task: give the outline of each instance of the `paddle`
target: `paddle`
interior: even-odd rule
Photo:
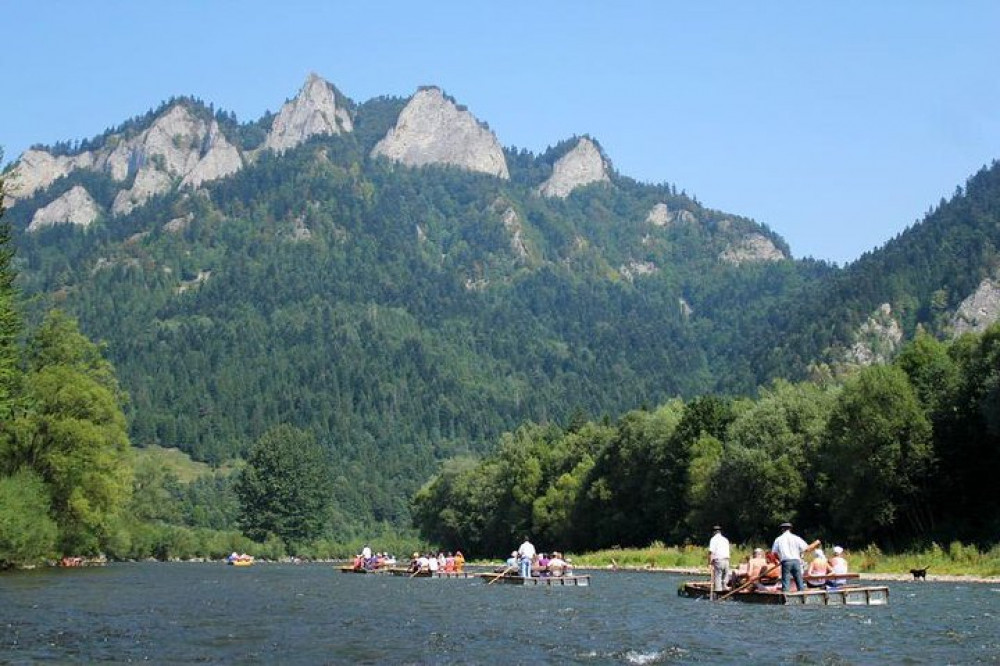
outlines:
[[[488,586],[492,584],[507,574],[516,567],[510,566],[509,565],[506,569],[498,574],[487,583]]]
[[[714,568],[714,564],[710,562],[709,565],[709,597],[710,601],[715,601],[714,579],[715,575]]]
[[[421,571],[422,570],[418,567],[409,577],[410,578],[412,578],[418,575]]]

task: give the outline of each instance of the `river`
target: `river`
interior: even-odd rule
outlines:
[[[259,563],[245,569],[214,564],[135,563],[102,567],[11,572],[0,575],[0,663],[36,663],[149,662],[159,664],[491,664],[552,664],[889,663],[934,664],[1000,663],[1000,584],[890,583],[890,604],[885,607],[775,607],[679,598],[675,592],[684,575],[594,571],[591,587],[533,588],[486,584],[479,580],[443,580],[343,574],[329,565]]]

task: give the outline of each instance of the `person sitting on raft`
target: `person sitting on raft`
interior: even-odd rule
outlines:
[[[550,559],[544,552],[537,555],[533,561],[532,566],[532,575],[538,577],[548,577],[549,573],[548,568]]]
[[[816,548],[812,559],[807,570],[807,576],[826,576],[831,572],[832,568],[823,551],[821,548]],[[815,580],[806,580],[806,586],[810,588],[823,588],[826,584],[826,578]]]
[[[568,568],[568,564],[563,558],[561,552],[555,551],[550,559],[549,559],[547,567],[548,575],[554,577],[560,577],[564,575]]]
[[[774,589],[780,582],[780,561],[775,554],[765,551],[761,548],[756,548],[752,557],[748,563],[748,580],[755,580],[755,589],[765,591]]]
[[[843,575],[848,573],[848,561],[843,557],[844,549],[840,546],[834,546],[833,551],[834,556],[830,561],[831,569],[830,574]],[[836,589],[844,586],[847,582],[847,578],[835,578],[827,581],[826,585],[828,589]]]

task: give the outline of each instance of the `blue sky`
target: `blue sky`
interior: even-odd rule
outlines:
[[[595,137],[621,173],[645,182],[671,182],[711,207],[757,219],[785,237],[796,257],[810,256],[845,263],[880,245],[911,225],[976,171],[1000,157],[1000,2],[899,0],[819,2],[670,1],[338,2],[282,1],[172,2],[0,0],[0,66],[4,98],[0,105],[0,144],[9,162],[32,144],[90,138],[177,95],[194,95],[247,121],[279,108],[314,70],[357,102],[379,95],[409,96],[420,85],[437,84],[492,127],[503,144],[539,152],[577,133]]]

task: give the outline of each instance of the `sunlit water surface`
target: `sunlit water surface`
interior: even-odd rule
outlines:
[[[890,585],[889,607],[775,607],[679,598],[675,590],[686,577],[662,574],[594,572],[590,588],[528,588],[486,584],[479,580],[441,580],[343,574],[329,565],[257,564],[246,569],[214,564],[166,564],[144,563],[80,569],[50,569],[0,575],[0,663],[133,662],[172,663],[359,664],[580,664],[781,663],[816,664],[891,663],[934,664],[1000,663],[1000,585],[898,582]]]

